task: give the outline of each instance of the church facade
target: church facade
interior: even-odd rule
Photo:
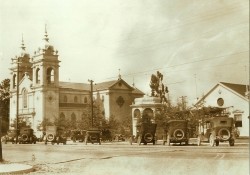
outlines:
[[[25,47],[23,41],[21,47],[21,54],[12,59],[12,65],[10,69],[11,73],[11,84],[10,91],[11,95],[10,102],[10,126],[14,126],[16,119],[24,121],[30,125],[35,131],[39,130],[38,126],[45,120],[52,122],[58,119],[67,119],[72,122],[82,121],[91,114],[89,110],[91,106],[91,93],[95,102],[99,100],[101,104],[101,114],[108,120],[110,116],[113,116],[117,121],[122,122],[128,118],[131,118],[131,110],[130,106],[136,98],[142,97],[144,93],[132,86],[128,84],[119,76],[117,80],[106,82],[98,83],[92,86],[92,92],[90,83],[81,83],[63,82],[59,81],[59,57],[58,52],[49,42],[47,31],[45,31],[44,46],[40,48],[31,56],[25,51]]]

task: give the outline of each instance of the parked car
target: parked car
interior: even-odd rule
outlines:
[[[80,141],[78,142],[83,142],[85,138],[86,132],[86,130],[71,130],[71,139],[73,142]]]
[[[213,117],[204,121],[200,121],[199,126],[199,136],[198,136],[201,141],[208,141],[211,147],[212,146],[219,146],[219,143],[222,142],[226,142],[228,141],[230,146],[234,146],[235,140],[235,131],[234,122],[233,118],[231,118],[227,116],[220,116],[216,117]]]
[[[64,127],[52,126],[46,126],[46,133],[45,144],[48,144],[46,143],[51,142],[52,145],[56,144],[54,143],[60,144],[58,143],[63,143],[65,145],[67,141],[67,139],[65,129]]]
[[[188,121],[186,120],[169,120],[166,124],[164,130],[163,141],[163,145],[166,145],[164,144],[170,145],[172,143],[177,143],[182,144],[184,142],[187,146],[189,138],[188,127]]]
[[[18,137],[18,143],[20,144],[27,143],[32,144],[32,143],[36,144],[37,138],[34,134],[34,132],[32,128],[25,127],[20,129],[20,133]]]
[[[137,136],[137,143],[139,146],[142,142],[145,145],[149,144],[147,143],[152,143],[154,146],[157,140],[156,135],[155,136],[157,124],[153,123],[152,123],[149,121],[145,121],[141,123],[137,125],[137,128],[138,132],[136,138]]]
[[[9,129],[11,130],[8,130],[6,135],[1,138],[2,142],[6,144],[8,143],[6,142],[12,142],[13,145],[16,141],[16,138],[18,134],[18,130],[14,129]]]
[[[87,130],[85,138],[85,143],[87,146],[87,143],[93,143],[91,144],[98,143],[100,146],[101,144],[101,131],[97,129],[89,129],[91,130]]]

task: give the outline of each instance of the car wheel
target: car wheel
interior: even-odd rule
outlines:
[[[233,140],[229,140],[229,144],[230,146],[234,146],[235,141]]]
[[[219,140],[217,140],[215,142],[217,147],[218,145],[219,147]]]
[[[142,137],[138,136],[137,143],[139,146],[141,143],[141,138]]]
[[[146,143],[148,143],[152,141],[154,137],[153,136],[151,133],[146,133],[144,136],[144,141],[145,139]]]
[[[200,146],[201,144],[201,136],[198,136],[197,139],[197,146]]]
[[[209,140],[209,142],[210,146],[214,146],[215,142],[213,134],[211,134]]]
[[[170,147],[170,135],[167,135],[166,143],[168,147],[169,145]]]

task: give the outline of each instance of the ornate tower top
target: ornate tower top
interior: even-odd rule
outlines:
[[[45,47],[49,45],[49,40],[47,30],[47,25],[45,23],[45,32],[44,39],[43,39],[45,42]]]

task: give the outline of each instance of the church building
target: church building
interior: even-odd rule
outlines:
[[[91,106],[91,94],[93,94],[93,98],[94,104],[98,99],[101,103],[101,114],[108,120],[112,115],[117,121],[122,122],[127,119],[131,119],[131,110],[130,106],[136,98],[142,97],[144,94],[143,92],[130,85],[123,80],[120,75],[116,80],[94,84],[91,89],[91,83],[81,83],[63,82],[59,81],[59,64],[60,62],[58,52],[49,42],[47,31],[45,29],[44,45],[40,48],[31,56],[25,50],[24,42],[22,39],[21,50],[21,54],[12,59],[12,65],[10,69],[11,73],[11,84],[10,91],[11,95],[10,100],[10,126],[13,126],[17,119],[25,121],[36,131],[40,129],[38,127],[45,119],[51,122],[55,121],[57,119],[67,119],[72,122],[82,121],[91,114],[90,108]]]

